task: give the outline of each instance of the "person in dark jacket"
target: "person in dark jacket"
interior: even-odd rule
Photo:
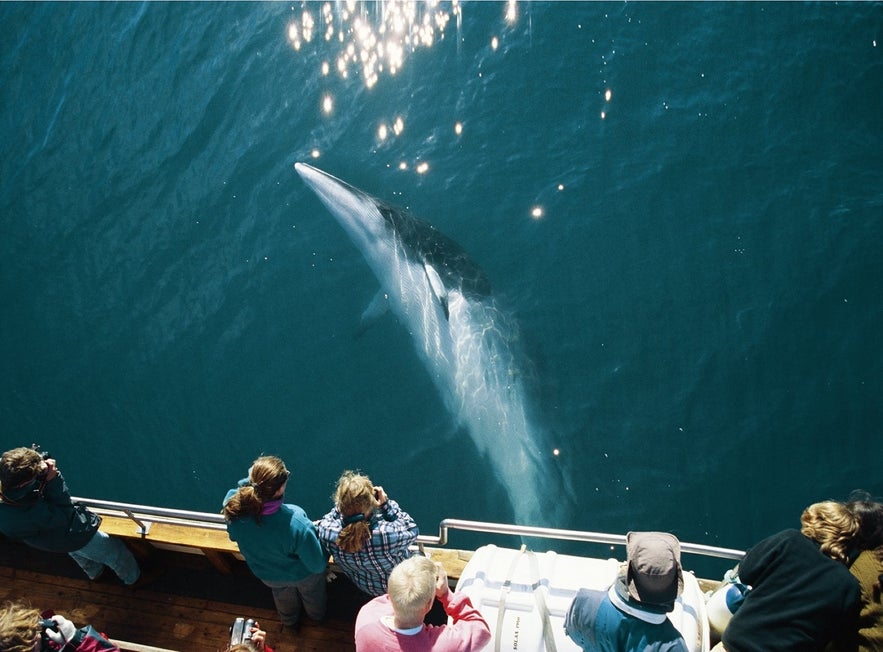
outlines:
[[[738,566],[739,579],[751,589],[723,632],[722,643],[714,649],[728,652],[799,651],[834,650],[854,650],[860,605],[860,587],[847,568],[847,551],[859,528],[857,518],[842,504],[831,500],[810,505],[801,516],[802,530],[788,529],[764,539],[750,549]]]
[[[31,448],[20,447],[5,452],[0,459],[0,533],[40,550],[66,553],[74,559],[90,579],[95,579],[109,566],[125,584],[131,586],[139,582],[141,571],[136,560],[124,543],[99,531],[100,517],[82,506],[73,504],[67,485],[54,460]]]

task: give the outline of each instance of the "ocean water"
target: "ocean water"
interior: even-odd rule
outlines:
[[[795,526],[804,505],[861,488],[883,495],[883,349],[883,5],[876,3],[437,3],[0,3],[0,261],[0,431],[4,448],[38,441],[55,456],[76,495],[211,511],[260,452],[280,454],[294,471],[288,497],[319,518],[341,470],[358,467],[387,489],[431,534],[444,517],[510,522],[527,496],[539,496],[554,516],[531,524],[617,532],[664,528],[686,541],[743,548],[778,529]],[[292,168],[303,160],[426,219],[462,246],[491,278],[499,304],[518,323],[540,447],[565,487],[550,481],[505,482],[443,403],[405,327],[389,314],[359,336],[359,317],[379,287],[361,255]]]

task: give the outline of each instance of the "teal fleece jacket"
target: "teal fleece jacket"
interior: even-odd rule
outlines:
[[[278,511],[261,517],[260,524],[252,517],[244,517],[228,521],[227,529],[230,539],[236,542],[250,569],[259,579],[274,582],[296,582],[325,570],[327,561],[317,537],[315,527],[301,507],[291,504],[282,504]],[[224,500],[225,505],[238,489],[230,489]]]

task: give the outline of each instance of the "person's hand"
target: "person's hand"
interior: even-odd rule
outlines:
[[[387,503],[389,499],[383,488],[380,486],[374,485],[374,496],[378,502],[379,506],[383,507]]]
[[[266,631],[259,629],[259,623],[256,621],[254,625],[251,629],[251,640],[254,644],[259,650],[263,650],[266,645]]]
[[[76,626],[69,620],[62,616],[56,614],[52,616],[51,620],[56,624],[56,628],[46,628],[45,632],[48,638],[63,648],[67,643],[73,639],[76,634],[77,630]]]
[[[435,594],[438,599],[442,599],[446,597],[449,592],[448,580],[445,569],[441,563],[435,562],[437,573],[435,590]]]
[[[46,471],[44,477],[45,481],[48,482],[55,478],[59,473],[57,468],[57,464],[55,459],[50,458],[44,461],[46,467]]]

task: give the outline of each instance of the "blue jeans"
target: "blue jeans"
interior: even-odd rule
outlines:
[[[140,575],[140,570],[138,564],[130,550],[119,539],[113,538],[101,531],[96,531],[88,543],[78,550],[68,553],[91,579],[97,578],[105,566],[110,567],[114,572],[126,585],[130,585],[137,581]]]
[[[309,576],[297,582],[278,582],[262,580],[265,585],[271,588],[277,611],[283,625],[295,627],[299,623],[301,606],[309,617],[315,620],[320,620],[324,618],[326,611],[326,580],[324,571]]]

